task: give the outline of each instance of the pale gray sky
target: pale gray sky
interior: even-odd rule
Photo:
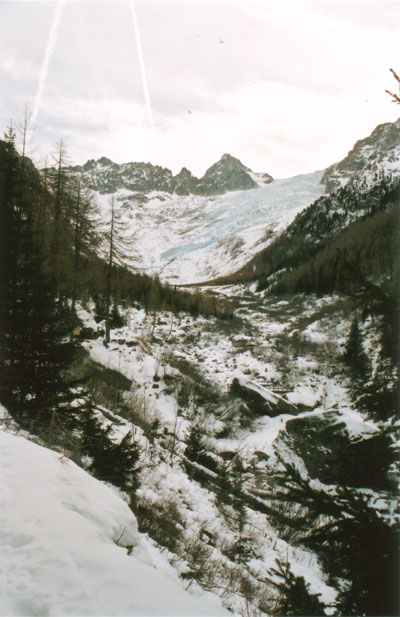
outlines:
[[[226,151],[256,171],[265,171],[279,178],[321,169],[342,158],[357,140],[369,134],[377,124],[395,120],[400,113],[384,90],[396,88],[388,68],[400,71],[400,2],[393,0],[116,0],[112,1],[82,0],[36,1],[0,0],[0,130],[4,131],[10,120],[21,122],[26,100],[35,117],[31,152],[36,161],[55,150],[55,142],[64,139],[72,162],[81,163],[104,155],[117,162],[148,161],[168,167],[177,173],[183,165],[199,176]]]

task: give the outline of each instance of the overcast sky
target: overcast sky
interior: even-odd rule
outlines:
[[[396,120],[400,111],[384,91],[396,89],[389,67],[400,72],[400,1],[377,0],[142,0],[84,1],[80,0],[38,1],[0,0],[0,131],[4,132],[12,117],[14,124],[21,122],[26,101],[35,122],[30,153],[36,161],[55,150],[56,141],[64,140],[73,163],[106,156],[117,162],[148,161],[168,167],[176,174],[184,165],[199,176],[226,151],[256,171],[265,171],[276,177],[286,177],[323,168],[345,156],[356,140],[367,136],[378,124]]]

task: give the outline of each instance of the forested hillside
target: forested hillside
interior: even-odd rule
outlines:
[[[70,404],[77,396],[75,383],[66,375],[78,348],[77,337],[91,335],[83,329],[75,310],[77,302],[94,302],[97,322],[102,322],[106,345],[110,329],[124,324],[118,307],[138,304],[150,313],[162,308],[177,312],[184,310],[194,315],[199,313],[230,317],[232,310],[231,302],[182,291],[161,284],[159,280],[139,273],[132,273],[117,264],[111,233],[106,238],[110,248],[106,261],[97,256],[96,249],[99,239],[92,222],[95,205],[92,195],[79,179],[69,177],[63,165],[63,145],[59,147],[56,166],[50,174],[46,169],[41,176],[28,157],[19,155],[14,147],[15,135],[11,129],[0,144],[1,267],[1,341],[0,358],[2,367],[1,400],[20,422],[34,431],[44,435],[56,426],[65,434],[80,422],[78,410]]]

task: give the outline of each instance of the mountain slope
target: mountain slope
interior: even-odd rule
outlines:
[[[275,282],[275,275],[279,272],[279,277],[307,262],[319,254],[323,250],[334,244],[338,238],[358,220],[371,219],[379,213],[390,210],[399,200],[400,181],[384,178],[367,189],[361,189],[358,185],[354,186],[351,181],[336,193],[321,198],[300,214],[276,240],[253,260],[247,267],[248,272],[252,270],[254,279],[261,280],[261,288],[265,288],[271,283]],[[348,249],[352,250],[351,245],[358,244],[361,238],[348,234],[349,244]],[[330,259],[336,259],[333,254]],[[396,234],[396,227],[392,231]]]
[[[363,176],[368,183],[375,182],[383,169],[387,173],[393,172],[397,176],[399,172],[400,148],[400,118],[396,122],[379,125],[368,137],[357,142],[347,156],[341,161],[327,168],[323,176],[322,181],[325,185],[328,191],[335,190],[346,184],[349,180],[358,176]]]
[[[110,344],[104,345],[104,320],[86,286],[77,307],[79,347],[70,370],[71,378],[85,385],[88,406],[68,405],[80,416],[75,431],[67,430],[63,456],[53,453],[41,460],[0,439],[9,496],[3,503],[4,550],[11,567],[5,578],[5,613],[30,614],[130,614],[165,611],[163,595],[172,596],[174,613],[193,611],[176,589],[198,591],[197,584],[220,595],[226,607],[240,615],[337,614],[396,615],[394,588],[396,584],[394,478],[396,473],[393,424],[398,373],[388,354],[386,316],[380,311],[358,325],[360,350],[348,366],[349,339],[355,320],[349,300],[341,295],[268,297],[241,286],[234,289],[213,287],[211,299],[237,294],[235,311],[228,319],[189,313],[175,304],[171,313],[161,304],[143,303],[143,296],[126,295],[127,286],[114,285],[113,302],[123,317],[111,326]],[[115,196],[119,258],[126,263],[135,242],[142,242],[143,253],[154,252],[148,262],[160,263],[160,254],[171,249],[171,229],[176,235],[176,255],[169,254],[171,270],[188,274],[186,259],[199,270],[201,250],[210,254],[212,268],[221,268],[223,253],[216,260],[214,248],[229,230],[234,237],[248,233],[251,250],[256,250],[255,231],[267,224],[265,202],[276,196],[276,224],[283,211],[293,215],[294,190],[300,205],[310,187],[321,192],[321,173],[211,198],[191,195],[181,197],[158,191],[144,195],[124,188],[101,197],[102,212],[97,226],[107,233],[110,201]],[[332,195],[324,195],[297,216],[281,250],[283,268],[290,250],[294,268],[303,250],[302,259],[350,226],[375,221],[374,216],[385,215],[394,191],[384,189],[392,179],[356,178]],[[149,534],[183,578],[179,583],[146,541],[140,541],[129,510],[89,483],[64,456],[67,451],[84,467],[126,489],[141,531]],[[118,472],[109,452],[120,452],[126,436],[125,448],[141,453],[140,464],[119,460]],[[48,440],[57,439],[64,412],[63,406],[45,433]],[[148,578],[149,566],[143,547],[167,576]],[[107,443],[90,427],[94,408]],[[151,246],[149,230],[162,231]],[[178,227],[182,215],[184,203],[188,210],[188,218]],[[240,261],[242,244],[231,247]],[[64,572],[62,590],[54,573]],[[362,354],[367,356],[361,376],[359,370]],[[200,220],[199,203],[209,215]],[[195,244],[201,229],[204,247]],[[147,589],[159,591],[154,602]],[[141,586],[133,599],[131,594],[138,582]],[[263,243],[272,241],[264,231]],[[167,211],[173,202],[176,212]]]
[[[173,195],[154,191],[142,196],[143,203],[138,203],[136,196],[126,189],[122,189],[113,194],[117,204],[118,215],[122,229],[121,238],[123,263],[131,268],[159,274],[161,278],[172,283],[194,283],[214,278],[222,273],[229,273],[247,262],[255,252],[270,242],[272,236],[285,227],[299,211],[316,199],[324,190],[320,182],[321,172],[314,173],[285,180],[277,180],[266,185],[252,190],[231,191],[219,196],[205,197],[192,195],[184,196]],[[111,196],[98,194],[97,198],[100,208],[100,216],[97,223],[99,230],[107,232]]]
[[[341,162],[329,168],[324,172],[321,181],[331,188],[330,192],[322,196],[298,214],[292,222],[264,249],[260,251],[240,270],[230,277],[220,278],[218,282],[253,281],[260,281],[260,290],[276,283],[276,277],[280,278],[313,258],[318,259],[319,252],[326,249],[338,240],[339,236],[358,220],[370,219],[370,227],[374,225],[372,218],[379,213],[388,211],[398,202],[400,189],[400,120],[395,123],[382,125],[375,130],[370,137],[357,143],[348,156]],[[332,291],[335,282],[332,286],[328,286],[324,291]],[[329,259],[336,260],[335,254],[331,254]],[[350,232],[346,238],[352,238]],[[314,276],[316,283],[319,276]],[[396,233],[396,227],[391,232]]]
[[[136,519],[125,502],[110,488],[93,478],[62,455],[39,446],[19,436],[7,433],[2,430],[0,434],[0,462],[4,499],[0,505],[2,528],[0,534],[2,562],[7,564],[7,571],[0,579],[0,614],[5,615],[111,615],[175,615],[190,616],[207,615],[211,617],[228,614],[217,597],[201,590],[196,586],[195,596],[185,591],[186,583],[178,579],[176,573],[166,560],[137,529]]]
[[[400,120],[378,126],[369,137],[358,142],[346,158],[326,170],[283,180],[274,180],[267,174],[254,174],[237,159],[226,154],[198,180],[184,167],[176,177],[167,169],[142,163],[115,164],[105,158],[89,162],[82,167],[73,168],[72,172],[82,174],[97,195],[101,213],[97,223],[100,230],[106,234],[110,209],[110,201],[114,197],[123,230],[121,237],[121,262],[133,269],[158,274],[165,280],[179,284],[205,282],[237,271],[248,264],[235,280],[242,280],[243,272],[252,273],[253,280],[261,276],[257,263],[269,261],[262,251],[299,215],[287,233],[306,237],[312,226],[318,242],[339,231],[365,213],[365,205],[369,194],[379,182],[396,178],[400,173]]]

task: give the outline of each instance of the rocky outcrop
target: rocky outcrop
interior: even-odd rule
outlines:
[[[174,177],[173,182],[173,192],[179,195],[187,195],[195,193],[196,186],[199,182],[197,178],[193,176],[191,172],[184,166],[181,171]]]
[[[305,415],[289,420],[286,424],[285,430],[281,432],[280,439],[294,452],[302,459],[310,477],[317,479],[329,485],[334,484],[358,488],[378,489],[383,488],[388,489],[392,488],[392,480],[388,477],[387,470],[395,460],[395,454],[391,446],[392,441],[389,435],[378,432],[372,433],[365,432],[355,438],[350,436],[346,426],[338,412],[333,410],[317,415]]]
[[[351,178],[360,174],[365,175],[369,173],[373,176],[378,175],[384,169],[389,170],[393,167],[398,169],[398,163],[400,155],[400,118],[396,122],[379,125],[367,138],[357,141],[353,148],[343,160],[327,168],[321,180],[326,187],[327,191],[331,191],[341,187]]]
[[[258,186],[257,182],[249,175],[250,169],[246,167],[237,159],[228,154],[224,154],[218,162],[213,165],[205,172],[204,176],[200,179],[196,189],[197,194],[206,195],[222,193],[226,191],[235,190],[243,190],[255,188]]]
[[[297,407],[279,395],[264,387],[244,377],[233,379],[230,389],[231,394],[243,400],[255,416],[265,416],[274,417],[283,414],[290,414],[294,415],[298,413]]]

